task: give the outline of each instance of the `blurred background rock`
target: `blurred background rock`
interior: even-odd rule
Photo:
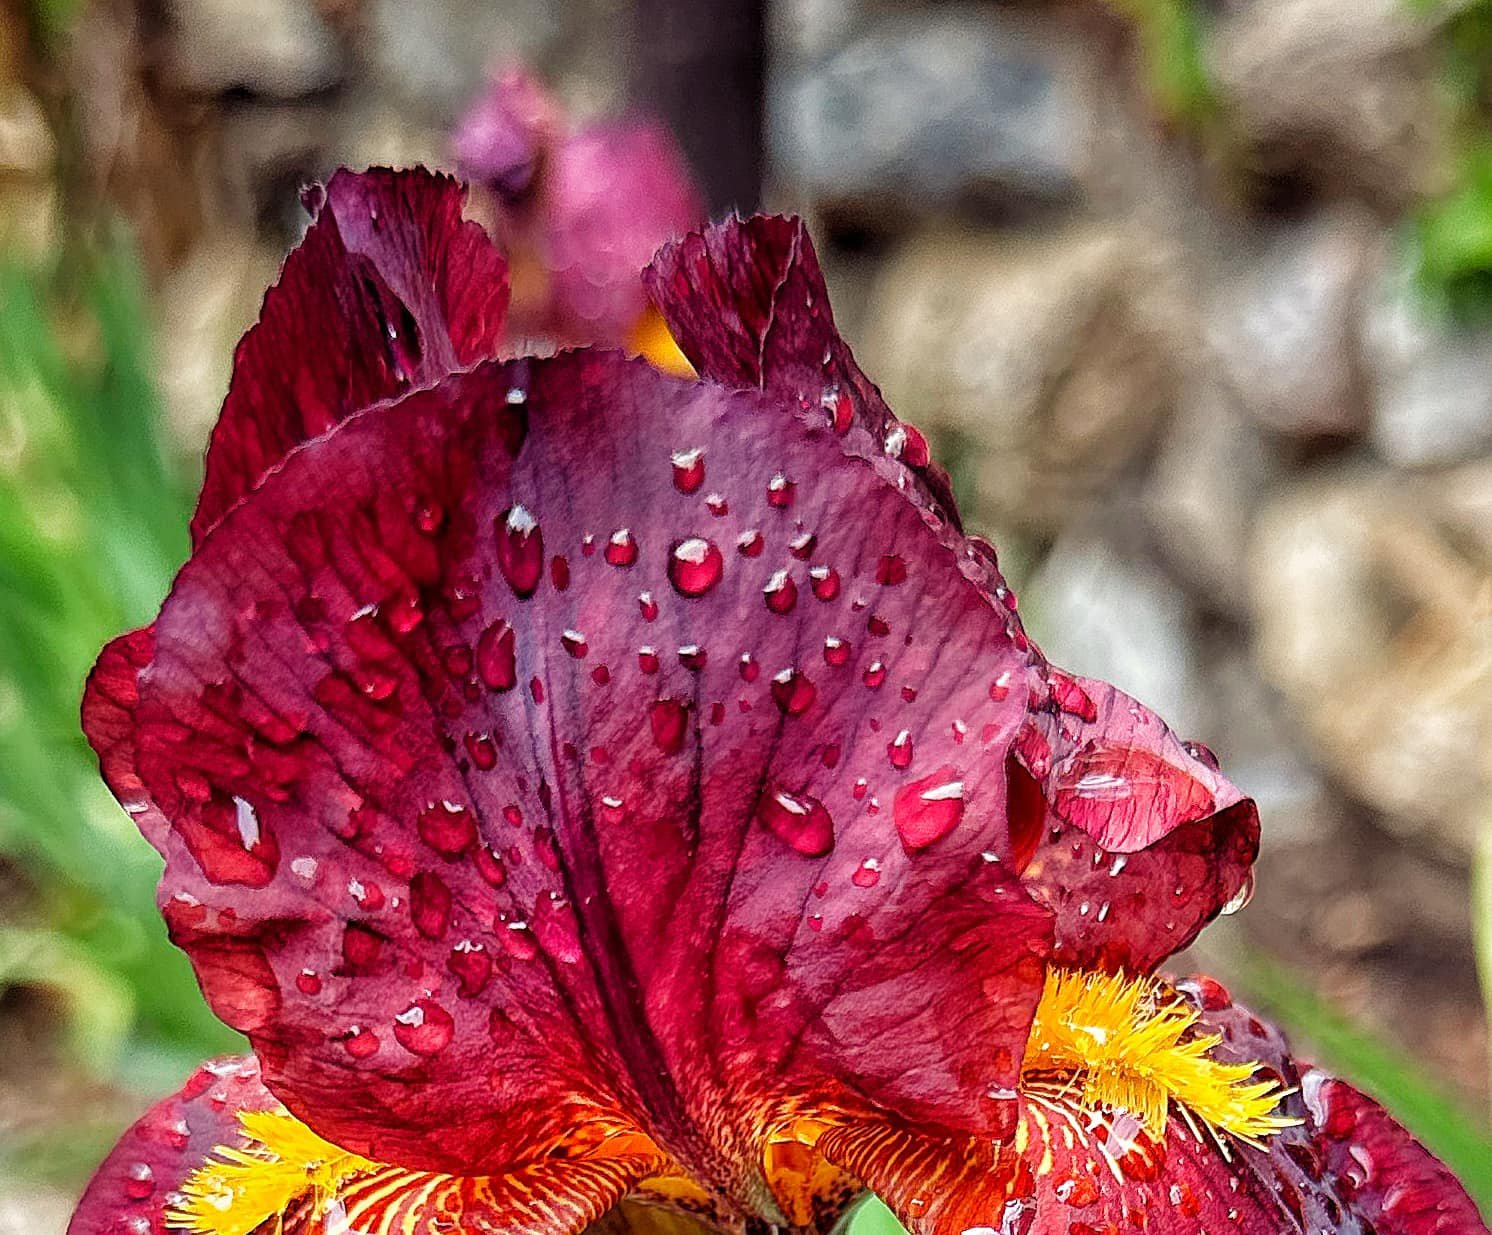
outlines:
[[[97,789],[70,720],[83,670],[102,638],[149,614],[184,547],[177,524],[225,388],[233,348],[303,221],[296,189],[341,163],[451,163],[450,133],[496,63],[528,61],[581,119],[652,101],[673,121],[714,205],[765,203],[809,215],[844,327],[896,410],[934,436],[976,527],[998,543],[1034,634],[1063,665],[1114,681],[1214,748],[1263,811],[1266,839],[1253,906],[1208,934],[1201,960],[1286,1014],[1299,1039],[1386,1090],[1421,1128],[1453,1118],[1482,1136],[1490,1068],[1473,921],[1492,936],[1492,880],[1472,885],[1492,848],[1492,150],[1487,111],[1492,35],[1490,0],[1014,0],[995,2],[587,0],[0,0],[0,236],[11,286],[0,315],[0,463],[17,521],[0,534],[0,621],[49,628],[0,657],[0,1231],[60,1231],[69,1193],[126,1113],[220,1039],[172,1001],[193,997],[151,925],[152,857]],[[160,505],[111,541],[89,530],[113,511],[88,470],[99,449],[112,450],[120,485],[154,486]],[[692,71],[673,46],[716,8],[744,78]],[[54,755],[80,770],[39,806],[33,782]],[[157,408],[162,421],[131,447],[104,440]],[[68,580],[123,571],[119,585],[71,597]],[[78,831],[72,851],[39,840],[60,818]],[[1429,1097],[1396,1070],[1401,1054],[1429,1073]]]

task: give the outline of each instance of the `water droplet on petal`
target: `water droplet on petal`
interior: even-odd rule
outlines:
[[[807,711],[817,699],[817,691],[813,682],[797,668],[788,668],[775,675],[771,682],[770,692],[779,709],[786,715],[797,716]]]
[[[408,1008],[394,1018],[394,1036],[401,1046],[413,1054],[424,1056],[435,1056],[448,1046],[454,1034],[454,1021],[450,1014],[434,1000],[426,998],[417,1000]]]
[[[899,788],[893,801],[893,818],[904,848],[914,853],[930,846],[950,834],[962,820],[965,807],[963,782],[956,770],[949,766]]]
[[[1225,916],[1230,916],[1244,909],[1251,901],[1255,888],[1255,878],[1252,869],[1246,872],[1242,883],[1237,890],[1221,908],[1219,912]]]
[[[486,628],[479,637],[476,646],[476,664],[479,675],[489,688],[496,691],[505,691],[513,688],[517,680],[515,634],[506,621],[498,620]]]
[[[832,851],[834,843],[833,822],[828,812],[818,800],[806,794],[794,793],[778,788],[769,788],[759,800],[756,814],[759,821],[770,831],[795,851],[807,857],[817,858],[825,856]]]
[[[723,573],[723,557],[714,544],[704,538],[692,537],[675,544],[671,550],[668,567],[670,581],[678,592],[687,597],[697,597],[703,595],[719,583]]]
[[[628,528],[622,528],[612,534],[604,552],[604,558],[609,564],[621,568],[631,567],[638,560],[639,552],[637,541]]]
[[[674,452],[671,458],[674,485],[682,494],[693,494],[702,486],[705,474],[703,449],[698,448]]]
[[[670,698],[654,700],[650,708],[650,725],[655,744],[666,754],[677,754],[682,750],[687,734],[687,706],[681,701]]]
[[[466,852],[476,840],[476,827],[470,812],[462,805],[444,800],[428,805],[417,817],[417,830],[422,840],[443,857],[454,858]]]
[[[832,567],[825,565],[816,565],[809,570],[811,587],[815,597],[821,601],[828,602],[837,598],[841,589],[841,580],[838,572]]]
[[[516,595],[522,598],[531,597],[536,590],[542,576],[544,557],[542,533],[534,516],[523,505],[514,505],[499,518],[496,525],[496,543],[498,564],[503,575]]]
[[[893,767],[899,769],[906,769],[912,761],[913,755],[913,746],[910,731],[903,729],[888,743],[887,751],[890,762]]]
[[[771,578],[762,590],[768,609],[777,615],[786,615],[795,607],[798,593],[797,585],[786,570],[778,570]]]

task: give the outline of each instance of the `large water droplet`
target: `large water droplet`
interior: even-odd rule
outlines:
[[[893,818],[904,847],[908,852],[917,852],[930,846],[950,834],[962,820],[965,808],[963,780],[953,767],[943,767],[927,776],[909,783],[898,790],[893,801]]]
[[[671,457],[674,485],[681,493],[690,494],[697,492],[702,485],[705,477],[704,454],[701,448],[675,451]]]
[[[783,670],[773,677],[770,688],[771,695],[779,708],[786,715],[797,716],[807,711],[817,699],[816,685],[798,668],[789,668]]]
[[[778,788],[769,788],[759,800],[756,813],[759,821],[770,831],[795,851],[807,857],[823,857],[832,851],[834,843],[833,822],[828,812],[818,800],[806,794],[794,793]]]
[[[521,598],[527,598],[535,592],[542,576],[544,558],[542,533],[534,516],[523,505],[514,505],[499,518],[495,528],[497,557],[500,570],[515,594]]]
[[[622,528],[612,534],[608,542],[603,556],[608,563],[619,568],[631,567],[638,560],[639,552],[637,541],[629,529]]]
[[[775,614],[784,615],[790,613],[796,604],[798,592],[797,585],[786,570],[780,570],[775,573],[764,587],[763,592],[767,608]]]
[[[719,583],[723,573],[723,558],[717,547],[705,538],[691,537],[675,544],[671,550],[668,566],[669,579],[679,593],[689,598],[703,595]]]
[[[454,1021],[450,1014],[434,1000],[425,998],[417,1000],[408,1008],[394,1018],[394,1036],[401,1046],[415,1055],[433,1056],[445,1049],[454,1036]]]
[[[454,858],[465,852],[476,841],[476,827],[470,812],[462,805],[445,800],[428,805],[417,817],[417,830],[422,840],[443,857]]]
[[[491,690],[505,691],[513,688],[517,681],[515,633],[506,621],[498,620],[489,625],[478,638],[475,653],[477,669],[480,677]]]

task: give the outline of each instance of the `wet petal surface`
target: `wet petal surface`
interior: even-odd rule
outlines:
[[[1203,925],[1244,891],[1257,845],[1258,813],[1209,758],[1175,736],[1159,717],[1109,685],[1061,673],[1049,666],[1022,629],[1015,601],[986,542],[962,535],[946,475],[928,461],[926,442],[916,430],[897,421],[838,333],[814,250],[802,222],[794,217],[731,219],[666,246],[645,275],[649,289],[683,350],[702,377],[731,386],[768,390],[807,423],[827,425],[849,452],[863,458],[929,516],[965,570],[1006,614],[1010,639],[1024,655],[1021,661],[970,659],[996,701],[1012,700],[1027,713],[1011,747],[1013,793],[999,856],[1019,868],[1038,855],[1026,878],[1033,895],[1057,912],[1058,953],[1067,965],[1150,967],[1191,940]]]
[[[763,1209],[760,1136],[785,1103],[892,1110],[923,1126],[992,1134],[1006,1128],[1050,923],[989,847],[1002,836],[1006,749],[1021,716],[968,674],[963,648],[1010,656],[1006,617],[969,582],[912,505],[843,453],[827,429],[764,437],[759,397],[669,379],[614,355],[577,353],[550,361],[485,365],[353,419],[290,457],[204,541],[165,605],[135,699],[110,691],[134,738],[134,767],[123,766],[117,724],[97,734],[116,788],[145,791],[166,820],[165,913],[220,1016],[251,1036],[270,1086],[300,1119],[348,1150],[408,1167],[472,1174],[545,1154],[584,1126],[639,1125],[694,1175],[750,1212]],[[775,612],[763,597],[782,570],[801,584],[796,604]],[[677,485],[677,459],[698,450],[703,485]],[[822,600],[810,585],[815,564],[836,571],[842,587]],[[837,665],[822,655],[830,636],[854,649]],[[886,752],[905,729],[912,750],[904,765]]]

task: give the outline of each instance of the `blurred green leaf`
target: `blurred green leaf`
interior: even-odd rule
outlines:
[[[17,867],[34,890],[39,920],[27,923],[33,946],[51,948],[55,987],[71,999],[116,991],[105,1002],[118,1013],[96,1017],[94,1038],[77,1044],[81,1061],[102,1069],[134,1032],[176,1058],[233,1048],[238,1040],[208,1012],[185,960],[168,941],[153,902],[160,861],[104,789],[77,720],[82,683],[105,641],[151,617],[185,551],[189,488],[165,461],[140,273],[123,238],[107,234],[98,247],[73,253],[71,268],[38,271],[0,264],[0,626],[6,637],[0,644],[0,855]]]
[[[1196,128],[1211,119],[1216,111],[1216,97],[1204,54],[1205,16],[1200,0],[1108,0],[1110,7],[1131,23],[1136,33],[1146,88],[1162,113],[1170,119]]]

